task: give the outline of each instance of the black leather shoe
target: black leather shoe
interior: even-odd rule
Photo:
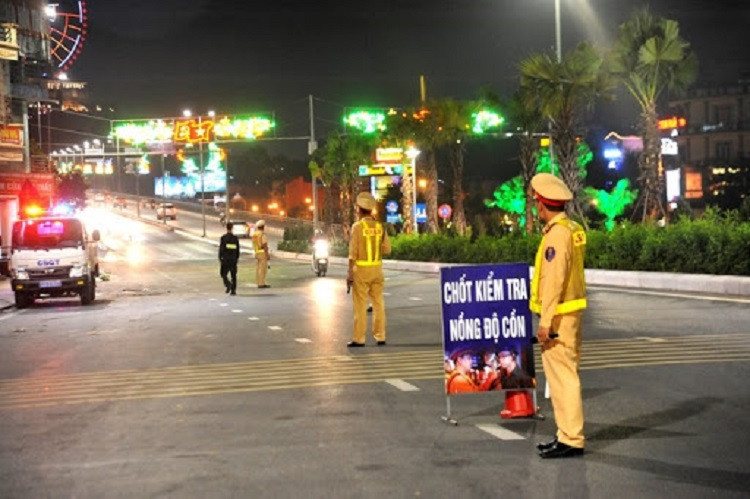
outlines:
[[[583,456],[584,453],[584,449],[570,446],[558,441],[554,446],[539,453],[540,457],[544,459],[576,457]]]
[[[351,341],[347,343],[347,347],[351,348],[352,347],[364,347],[365,345],[364,343],[354,342],[355,341]]]
[[[230,294],[231,295],[236,295],[236,292],[235,291],[231,291]]]
[[[226,287],[225,293],[230,293],[231,289],[228,287]]]
[[[558,442],[557,437],[554,438],[554,439],[548,442],[544,443],[539,443],[535,446],[537,447],[538,451],[543,451],[551,448],[555,446]]]
[[[377,341],[377,345],[379,346],[383,346],[386,345],[386,341]]]
[[[369,307],[368,305],[367,312],[369,313],[373,312],[373,308],[371,304]]]

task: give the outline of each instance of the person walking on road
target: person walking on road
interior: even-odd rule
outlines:
[[[531,287],[530,310],[540,315],[537,337],[542,347],[542,364],[550,390],[557,432],[556,437],[552,441],[536,445],[542,458],[558,458],[580,456],[584,454],[584,417],[579,372],[582,331],[582,314],[587,305],[584,271],[586,235],[581,226],[568,218],[565,212],[565,203],[573,198],[573,194],[563,181],[551,174],[543,173],[534,176],[531,181],[537,211],[540,220],[545,223],[542,239],[535,258],[535,269]]]
[[[382,224],[374,219],[372,212],[376,206],[376,201],[370,193],[364,192],[357,195],[356,202],[360,219],[351,226],[349,247],[349,263],[347,281],[352,283],[352,289],[354,316],[354,325],[353,340],[348,343],[347,347],[361,347],[365,345],[367,321],[367,302],[369,297],[373,307],[372,331],[378,346],[386,345],[386,317],[383,296],[384,278],[382,270],[382,256],[390,254],[391,249],[389,239]]]
[[[267,238],[264,231],[265,229],[265,220],[259,220],[255,225],[255,230],[252,237],[256,261],[256,283],[258,288],[271,288],[266,282],[266,275],[269,264],[270,256]]]
[[[220,263],[220,274],[226,289],[226,293],[230,293],[232,295],[236,295],[237,279],[237,265],[240,254],[240,246],[238,237],[232,233],[233,225],[231,222],[226,224],[227,232],[220,239],[219,251],[218,255]],[[227,274],[231,276],[231,280],[227,279]]]

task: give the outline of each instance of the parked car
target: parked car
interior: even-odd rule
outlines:
[[[123,209],[127,208],[127,200],[125,197],[119,196],[114,199],[113,206],[115,208],[119,208]]]
[[[239,238],[251,238],[254,231],[255,225],[243,220],[229,220],[233,225],[232,229],[232,233]]]
[[[166,219],[176,220],[177,216],[177,210],[173,203],[162,203],[157,206],[156,212],[157,220]]]

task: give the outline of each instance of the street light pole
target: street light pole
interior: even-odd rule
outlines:
[[[317,148],[317,144],[315,140],[314,119],[313,97],[310,93],[308,97],[309,101],[309,114],[310,136],[308,147],[308,153],[311,157]],[[313,213],[313,230],[317,229],[318,221],[317,177],[313,174],[311,177],[312,197]]]
[[[560,63],[562,59],[561,36],[561,23],[560,4],[560,0],[555,0],[555,28],[556,50],[557,62]]]

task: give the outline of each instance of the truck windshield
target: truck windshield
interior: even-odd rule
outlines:
[[[13,227],[12,242],[13,249],[49,249],[54,248],[77,247],[83,245],[83,231],[80,221],[73,219],[45,219],[43,220],[24,220],[15,222]]]

